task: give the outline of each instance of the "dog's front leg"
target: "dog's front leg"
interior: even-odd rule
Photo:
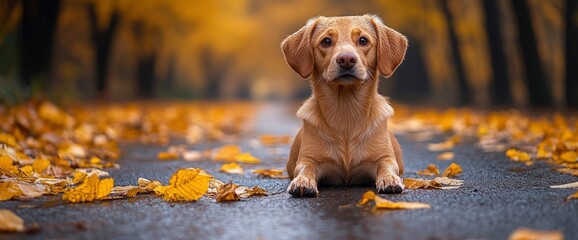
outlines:
[[[376,186],[378,193],[385,193],[389,194],[400,193],[404,190],[403,182],[399,176],[399,168],[396,161],[395,157],[384,157],[378,161],[378,165],[376,177]]]
[[[315,197],[319,194],[317,187],[317,170],[313,159],[301,157],[297,160],[297,164],[294,171],[295,178],[293,179],[288,188],[288,193],[295,197]]]

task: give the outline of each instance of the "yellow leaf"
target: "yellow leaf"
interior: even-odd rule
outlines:
[[[33,169],[34,168],[30,165],[27,165],[20,168],[20,169],[24,174],[28,176],[32,176],[34,174]]]
[[[38,109],[38,114],[40,118],[48,122],[65,127],[70,128],[74,126],[75,122],[74,118],[63,111],[56,106],[49,102],[43,102]]]
[[[87,173],[82,171],[74,171],[72,180],[72,184],[76,184],[80,183],[84,180],[87,175]]]
[[[442,187],[441,184],[433,180],[419,179],[408,178],[404,178],[403,181],[404,184],[406,189],[439,189]]]
[[[508,238],[510,240],[563,240],[564,238],[563,234],[559,231],[543,231],[525,228],[519,228],[513,232]]]
[[[238,186],[235,184],[231,183],[227,183],[219,188],[217,192],[216,199],[217,202],[232,201],[239,201],[240,199],[239,194],[238,196],[235,190]]]
[[[266,177],[273,178],[288,178],[288,176],[283,176],[284,169],[257,169],[252,171],[255,174]]]
[[[249,153],[242,153],[236,156],[235,157],[235,161],[244,163],[248,163],[257,164],[261,162],[259,159],[253,156]]]
[[[529,162],[531,159],[529,153],[515,149],[508,149],[506,152],[506,156],[510,158],[511,160],[521,162]]]
[[[6,133],[0,132],[0,143],[3,143],[10,147],[14,147],[16,145],[16,141],[15,137],[11,135]]]
[[[108,179],[103,179],[99,181],[99,182],[96,199],[101,199],[108,195],[111,191],[114,185],[114,180],[111,178],[106,178]]]
[[[171,152],[159,152],[157,156],[158,159],[161,160],[171,160],[178,159],[179,157],[177,153]]]
[[[162,184],[158,181],[153,181],[143,178],[139,178],[138,181],[138,187],[148,192],[153,191],[157,187],[162,186]]]
[[[437,159],[440,160],[452,160],[454,158],[455,154],[452,152],[445,152],[437,156]]]
[[[421,171],[417,171],[417,175],[435,176],[439,175],[440,172],[439,171],[437,167],[433,164],[429,164],[427,168]]]
[[[6,209],[0,209],[0,232],[22,232],[26,230],[24,225],[24,221],[18,216],[11,211]]]
[[[170,179],[169,185],[156,187],[154,190],[156,194],[162,196],[167,201],[196,201],[206,193],[209,187],[209,182],[212,176],[197,168],[189,168],[187,169],[179,169]]]
[[[560,156],[560,158],[566,162],[572,163],[577,161],[578,155],[575,151],[564,151]]]
[[[287,135],[277,136],[268,134],[264,134],[259,137],[261,143],[265,146],[275,145],[280,144],[289,144],[291,139],[291,136]]]
[[[95,156],[94,156],[90,158],[89,162],[92,164],[99,164],[103,161],[101,159]]]
[[[58,155],[61,157],[69,157],[84,158],[86,155],[86,151],[84,147],[78,144],[68,144],[68,145],[58,149]]]
[[[218,149],[216,151],[212,158],[217,161],[235,161],[235,157],[241,153],[241,148],[239,147],[240,146],[228,144],[230,145],[225,145]]]
[[[32,165],[33,171],[40,174],[41,173],[43,173],[50,165],[50,161],[46,159],[36,159]]]
[[[13,160],[8,156],[0,156],[0,169],[4,170],[8,170],[12,169],[13,165]]]
[[[432,207],[428,204],[417,202],[395,202],[384,199],[378,196],[372,191],[368,191],[364,193],[361,200],[357,205],[363,205],[370,201],[375,201],[375,209],[413,209],[430,208]]]
[[[106,179],[100,180],[100,179],[97,173],[89,173],[83,180],[81,184],[75,187],[70,189],[66,189],[61,199],[71,202],[87,202],[102,199],[108,195],[111,191],[113,187],[113,179]]]
[[[20,188],[19,188],[12,182],[6,182],[0,181],[0,201],[9,200],[15,197],[22,195]]]
[[[220,169],[221,172],[223,172],[231,174],[243,174],[244,172],[243,168],[238,164],[236,163],[229,163],[227,164],[223,164]]]
[[[457,175],[463,172],[462,171],[461,167],[457,164],[455,163],[451,163],[449,167],[445,169],[442,175],[442,177],[452,177]]]

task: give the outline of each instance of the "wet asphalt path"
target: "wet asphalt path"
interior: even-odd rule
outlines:
[[[319,198],[295,199],[284,192],[290,181],[286,179],[264,179],[250,174],[251,169],[275,167],[283,169],[289,150],[288,144],[275,149],[252,148],[250,143],[259,133],[295,134],[300,124],[293,116],[294,109],[287,109],[277,106],[266,106],[257,118],[254,132],[247,134],[237,144],[262,159],[263,163],[258,165],[244,165],[246,175],[231,175],[218,172],[220,164],[208,160],[197,162],[156,160],[156,154],[167,147],[124,144],[119,169],[110,171],[116,185],[135,185],[139,176],[167,183],[172,173],[180,168],[201,167],[222,181],[232,181],[240,185],[250,186],[257,185],[274,194],[266,197],[256,197],[230,203],[217,203],[206,197],[197,202],[169,203],[153,195],[140,195],[133,199],[74,204],[63,203],[56,197],[45,197],[29,201],[0,201],[0,208],[11,209],[28,223],[37,223],[42,231],[25,234],[0,234],[0,239],[504,239],[519,226],[547,230],[561,230],[567,239],[578,239],[578,200],[564,202],[564,198],[577,189],[551,189],[547,186],[578,181],[576,177],[553,172],[550,166],[539,162],[530,167],[507,160],[503,153],[485,153],[476,148],[473,141],[460,144],[453,150],[456,155],[454,161],[462,166],[463,174],[457,178],[465,181],[463,188],[452,190],[407,190],[401,195],[381,195],[393,201],[417,201],[430,204],[433,208],[418,210],[374,211],[370,208],[347,206],[358,201],[364,192],[374,188],[368,187],[321,188]],[[443,171],[451,162],[435,160],[437,154],[426,150],[427,143],[414,143],[401,136],[399,140],[403,148],[406,170],[404,177],[420,177],[414,173],[424,168],[430,163],[434,163]],[[222,142],[189,147],[201,150],[222,145]]]

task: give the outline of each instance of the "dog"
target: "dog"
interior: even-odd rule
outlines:
[[[404,59],[408,43],[405,36],[385,25],[379,17],[374,15],[331,17],[316,17],[309,20],[306,25],[283,41],[281,47],[286,61],[291,68],[304,79],[309,79],[313,94],[298,110],[297,115],[304,123],[293,141],[287,166],[287,172],[292,180],[287,192],[296,197],[314,197],[319,195],[318,184],[333,186],[375,184],[378,193],[401,193],[405,187],[399,175],[403,174],[403,163],[400,145],[395,137],[388,129],[387,120],[395,113],[386,98],[378,94],[379,73],[387,78],[391,76]]]

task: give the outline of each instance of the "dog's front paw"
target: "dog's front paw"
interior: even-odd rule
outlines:
[[[395,194],[403,192],[404,187],[402,181],[400,177],[395,175],[390,175],[380,178],[378,178],[376,182],[376,186],[378,193]]]
[[[303,176],[298,176],[294,179],[293,179],[289,187],[288,188],[288,193],[295,197],[315,197],[318,195],[317,184],[315,181]]]

